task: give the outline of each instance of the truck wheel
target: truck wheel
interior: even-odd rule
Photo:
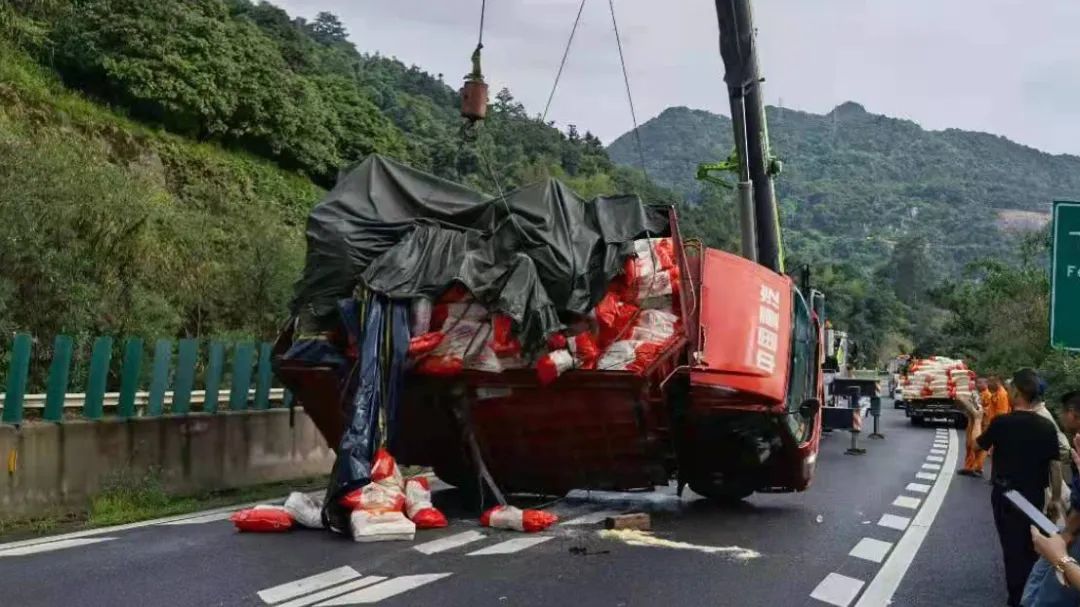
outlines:
[[[911,425],[914,426],[919,427],[923,425],[923,419],[920,417],[912,416],[911,418],[910,416]]]
[[[720,485],[706,481],[692,481],[688,484],[693,491],[713,502],[722,505],[727,505],[736,503],[753,494],[754,490],[748,486],[736,484],[726,484]]]
[[[958,429],[965,430],[968,424],[968,420],[966,416],[957,416],[955,419],[955,427]]]

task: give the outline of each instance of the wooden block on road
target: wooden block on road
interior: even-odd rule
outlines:
[[[643,531],[647,531],[651,530],[651,519],[649,513],[630,513],[606,518],[604,522],[606,529],[631,529]]]

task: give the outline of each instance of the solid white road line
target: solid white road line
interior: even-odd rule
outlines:
[[[862,538],[858,544],[850,551],[848,555],[881,564],[893,544],[889,542],[882,541],[871,538]]]
[[[386,580],[387,578],[383,576],[368,576],[336,586],[280,604],[273,607],[307,607],[317,602],[336,597]]]
[[[947,449],[931,449],[930,452],[933,455],[940,455],[938,456],[944,455],[947,453]]]
[[[943,503],[954,473],[959,451],[955,433],[950,431],[950,444],[946,460],[945,469],[934,484],[922,507],[916,515],[907,530],[901,538],[884,564],[858,601],[855,607],[880,607],[889,604],[916,555]]]
[[[919,472],[915,475],[917,479],[924,480],[934,480],[937,478],[937,474],[932,473],[928,472]]]
[[[919,498],[907,496],[899,496],[893,501],[893,506],[910,509],[914,510],[918,508],[921,502]]]
[[[96,538],[69,539],[16,547],[0,550],[0,557],[22,556],[87,545],[114,540],[114,537],[98,537]]]
[[[598,523],[609,517],[615,516],[621,514],[621,511],[609,510],[603,510],[574,518],[562,523],[563,526],[586,525],[593,525]]]
[[[316,607],[325,607],[355,605],[375,603],[385,599],[408,591],[452,575],[451,573],[437,573],[432,574],[408,575],[389,579],[378,584],[317,604]]]
[[[471,530],[438,539],[414,546],[414,549],[424,554],[429,555],[457,548],[482,539],[488,536],[475,530]]]
[[[859,592],[866,582],[836,573],[830,573],[815,589],[811,594],[811,598],[839,607],[847,607]]]
[[[925,459],[929,462],[940,463],[944,461],[944,458],[938,455],[930,455]]]
[[[260,504],[282,504],[285,498],[281,498],[274,500],[267,500],[218,508],[126,524],[90,529],[58,535],[11,542],[0,544],[0,551],[12,548],[49,543],[56,541],[95,536],[112,534],[123,531],[152,526],[161,525],[205,517],[216,514],[223,514],[227,516],[238,510],[251,507]],[[321,495],[322,491],[311,494]]]
[[[163,525],[173,526],[176,525],[184,525],[201,524],[228,519],[232,514],[231,510],[230,512],[211,514],[161,523]]]
[[[910,483],[906,486],[906,490],[908,491],[925,494],[929,492],[932,486],[918,483]]]
[[[468,556],[484,556],[489,555],[512,554],[553,539],[553,536],[532,536],[512,539],[469,553]]]
[[[877,525],[884,527],[902,531],[906,529],[911,519],[907,517],[904,517],[891,514],[884,514],[878,522]]]
[[[335,569],[259,591],[256,595],[265,602],[271,604],[301,596],[309,593],[327,588],[360,577],[359,573],[351,567],[344,566]]]

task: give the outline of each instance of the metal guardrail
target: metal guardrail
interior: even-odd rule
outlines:
[[[44,410],[47,394],[25,394],[22,408],[33,410]],[[67,393],[64,398],[63,409],[79,409],[84,406],[86,399],[86,393]],[[104,407],[119,406],[120,392],[105,392],[103,398],[102,404]],[[268,395],[270,403],[284,403],[286,390],[282,388],[271,388]],[[134,404],[137,408],[149,405],[150,391],[140,391],[135,393]],[[206,390],[192,390],[190,398],[190,405],[201,405],[205,402]],[[173,402],[173,391],[164,392],[163,405],[170,406]],[[248,390],[248,402],[254,402],[257,390],[253,388]],[[5,395],[0,393],[0,410],[2,410],[5,400]]]

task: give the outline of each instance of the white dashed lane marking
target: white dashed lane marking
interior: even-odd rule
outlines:
[[[926,494],[930,491],[931,487],[932,486],[924,484],[916,483],[909,483],[906,487],[907,491]]]
[[[858,594],[866,582],[836,573],[830,573],[815,589],[810,596],[815,599],[839,607],[847,607]]]
[[[919,472],[915,475],[917,479],[924,480],[934,480],[937,478],[937,474],[932,473],[928,472]]]
[[[944,449],[932,449],[931,448],[930,453],[934,455],[944,455],[947,451]]]
[[[477,531],[467,531],[414,546],[414,549],[424,554],[429,555],[457,548],[485,538],[484,534]]]
[[[910,522],[910,518],[889,514],[884,514],[878,522],[877,524],[880,526],[901,531],[905,530]]]
[[[936,455],[930,455],[925,459],[929,462],[931,462],[940,463],[944,461],[944,458],[940,456]]]
[[[351,567],[344,566],[338,568],[266,589],[258,592],[258,597],[266,603],[271,604],[294,598],[344,582],[359,578],[360,574]]]
[[[924,463],[921,467],[925,470],[940,471],[941,469],[941,464]]]
[[[314,607],[327,607],[372,604],[447,577],[451,575],[450,573],[438,573],[432,574],[408,575],[390,579],[357,591],[326,601],[319,603]]]
[[[898,496],[893,502],[893,506],[914,510],[918,508],[921,502],[919,498],[907,496]]]
[[[529,537],[517,538],[509,540],[471,552],[467,556],[480,556],[510,554],[521,551],[552,539],[554,539],[553,536],[533,536]]]
[[[891,542],[886,542],[871,538],[863,538],[851,551],[848,555],[877,563],[881,563],[892,546]]]
[[[276,605],[273,607],[306,607],[327,599],[331,599],[348,592],[354,591],[383,581],[388,578],[381,576],[366,576],[353,581],[305,596],[296,599],[288,602]]]

